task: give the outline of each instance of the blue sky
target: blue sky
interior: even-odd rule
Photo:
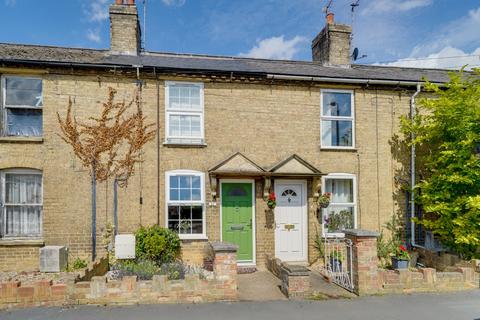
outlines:
[[[311,60],[310,41],[323,28],[325,19],[322,10],[328,0],[147,0],[146,50],[157,51],[303,60]],[[354,46],[359,48],[361,53],[368,55],[358,63],[387,63],[399,65],[435,67],[455,67],[463,64],[480,65],[480,0],[361,0],[354,16]],[[98,48],[109,48],[108,6],[114,0],[0,0],[0,42]],[[356,0],[334,0],[332,9],[337,22],[352,23],[350,4]],[[143,13],[143,0],[137,0],[138,9]],[[428,60],[413,60],[426,57]]]

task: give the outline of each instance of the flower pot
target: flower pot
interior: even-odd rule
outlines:
[[[408,269],[409,264],[409,260],[406,260],[400,259],[396,257],[392,257],[392,267],[395,269]]]
[[[334,257],[330,257],[330,261],[329,261],[331,269],[334,272],[340,272],[342,269],[342,261]]]

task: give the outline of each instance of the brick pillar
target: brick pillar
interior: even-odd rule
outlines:
[[[352,241],[353,249],[352,273],[355,293],[361,295],[376,294],[379,290],[379,272],[378,267],[377,244],[378,233],[372,231],[356,229],[345,230],[345,236]]]
[[[228,280],[232,279],[236,281],[237,269],[237,245],[232,244],[228,243],[218,242],[212,242],[211,245],[214,257],[213,266],[213,270],[217,279],[222,280]]]
[[[218,289],[216,293],[220,299],[233,301],[238,299],[237,284],[237,252],[238,246],[233,244],[219,242],[210,243],[214,255],[213,268],[216,283],[215,287]]]

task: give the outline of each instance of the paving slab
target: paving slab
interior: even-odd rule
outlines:
[[[318,271],[312,270],[310,274],[310,282],[312,293],[313,298],[333,299],[348,298],[353,298],[358,297],[354,293],[350,292],[343,288],[333,283],[327,281]]]
[[[282,282],[269,271],[257,271],[257,272],[246,274],[238,274],[238,286],[239,300],[244,301],[263,301],[288,300],[281,292],[279,287]]]

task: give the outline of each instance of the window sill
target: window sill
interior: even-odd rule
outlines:
[[[205,143],[177,143],[165,142],[164,141],[163,146],[171,148],[203,148],[207,147],[207,144]]]
[[[5,246],[37,246],[41,247],[45,244],[44,240],[40,238],[31,239],[23,238],[10,238],[12,239],[7,238],[4,238],[0,239],[0,247]]]
[[[43,137],[33,137],[15,136],[2,136],[4,137],[0,137],[0,143],[37,143],[39,144],[44,142],[44,141]]]
[[[180,240],[183,241],[187,241],[204,240],[208,240],[208,237],[205,235],[197,235],[191,236],[179,235]]]
[[[320,146],[320,151],[324,151],[341,152],[358,152],[358,149],[354,147],[350,148],[346,148],[330,147],[324,147]]]

